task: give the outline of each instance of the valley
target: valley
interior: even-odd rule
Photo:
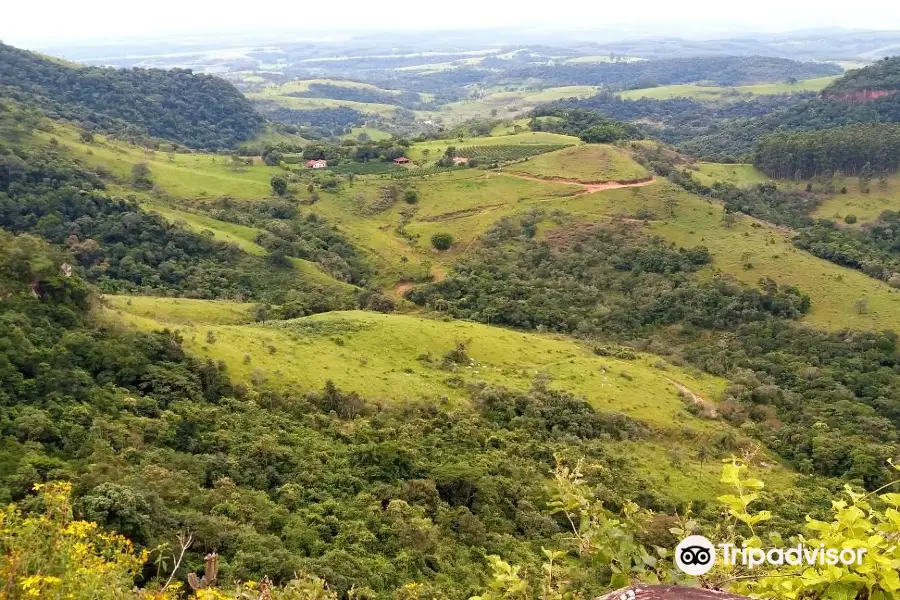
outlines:
[[[892,597],[898,565],[895,485],[900,433],[900,160],[898,57],[842,68],[869,46],[844,40],[845,54],[800,61],[779,55],[672,55],[646,39],[621,52],[585,44],[428,50],[347,44],[341,55],[327,42],[240,50],[239,59],[196,53],[151,56],[220,70],[224,78],[185,69],[111,69],[75,64],[0,44],[0,458],[0,568],[19,598],[142,599],[582,600],[642,582],[725,589],[765,599],[866,600]],[[689,532],[760,545],[803,539],[868,548],[875,558],[861,566],[796,572],[770,565],[758,579],[723,565],[697,578],[678,571],[670,550]],[[74,556],[97,562],[85,580]]]

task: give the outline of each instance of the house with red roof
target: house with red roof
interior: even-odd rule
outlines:
[[[306,164],[306,168],[318,169],[327,167],[327,161],[323,160],[309,160]]]

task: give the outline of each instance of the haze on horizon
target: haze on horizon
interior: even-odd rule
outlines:
[[[235,34],[324,36],[329,32],[411,32],[466,29],[517,28],[532,31],[586,31],[621,27],[635,35],[734,35],[757,32],[779,32],[812,28],[900,29],[900,4],[881,0],[859,0],[849,11],[846,2],[786,2],[774,0],[759,0],[751,5],[707,0],[679,3],[651,0],[637,5],[629,3],[587,3],[554,5],[534,0],[500,0],[476,5],[379,3],[360,0],[344,0],[340,3],[306,4],[277,0],[256,4],[231,0],[214,2],[210,0],[163,0],[135,9],[133,4],[109,0],[83,0],[79,2],[51,1],[13,4],[4,8],[0,36],[3,42],[29,48],[50,48],[70,44],[102,44],[144,40],[161,40],[177,36],[193,38]]]

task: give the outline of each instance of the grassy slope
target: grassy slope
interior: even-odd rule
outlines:
[[[565,178],[587,183],[616,181],[623,182],[650,178],[650,173],[642,166],[636,163],[628,152],[620,148],[607,145],[590,144],[568,148],[530,158],[525,161],[509,166],[508,170],[544,178]]]
[[[193,319],[204,312],[198,307],[185,319],[180,300],[158,299],[149,307],[116,298],[113,310],[106,311],[106,316],[138,328],[151,329],[166,324],[180,324],[187,348],[199,356],[224,361],[237,380],[268,380],[271,384],[299,391],[321,388],[329,378],[341,389],[356,391],[368,399],[387,402],[432,401],[445,396],[452,402],[464,401],[469,395],[459,383],[447,382],[454,376],[465,382],[486,382],[524,391],[529,388],[536,374],[544,371],[553,377],[552,385],[584,397],[600,410],[622,412],[652,425],[658,433],[648,442],[610,444],[610,451],[642,464],[641,471],[681,499],[707,497],[718,488],[712,467],[702,478],[703,485],[696,485],[701,466],[696,462],[697,446],[729,426],[720,422],[698,419],[688,412],[674,381],[713,403],[717,400],[727,382],[667,365],[660,369],[658,358],[645,354],[632,361],[598,357],[574,341],[558,336],[522,333],[468,322],[435,320],[405,315],[387,315],[358,311],[332,313],[265,325],[207,324]],[[440,358],[458,342],[467,340],[472,363],[452,372],[440,368]],[[782,467],[774,467],[765,477],[778,487],[789,484],[793,476]],[[684,476],[671,476],[671,460],[681,462]],[[206,342],[209,330],[215,335],[215,343]],[[418,358],[431,354],[432,363]]]
[[[883,283],[854,270],[844,268],[796,249],[790,242],[790,232],[748,217],[742,218],[731,230],[722,226],[722,210],[720,205],[685,193],[665,182],[660,181],[644,187],[612,190],[560,201],[554,205],[572,213],[590,218],[634,215],[639,209],[650,209],[659,216],[649,224],[647,229],[681,246],[705,245],[712,253],[714,267],[749,284],[756,284],[761,277],[769,277],[781,284],[793,284],[809,294],[812,300],[812,310],[803,320],[814,326],[835,330],[849,327],[864,329],[892,329],[900,331],[900,293]],[[666,193],[678,193],[679,203],[674,218],[665,219],[664,197]],[[866,314],[858,314],[855,308],[856,300],[867,297],[869,309]],[[748,262],[754,266],[750,269],[743,267]]]
[[[348,235],[357,245],[370,253],[382,274],[381,285],[388,286],[403,278],[410,265],[439,265],[441,271],[451,267],[460,253],[502,216],[526,209],[531,204],[578,193],[579,187],[551,182],[534,182],[479,170],[464,170],[405,181],[419,193],[415,216],[405,229],[411,234],[420,236],[415,245],[395,232],[401,210],[411,208],[401,200],[385,211],[372,214],[361,207],[360,201],[370,203],[378,196],[380,187],[391,184],[390,180],[364,179],[336,192],[322,192],[321,201],[310,209],[322,215]],[[456,246],[448,252],[435,252],[430,245],[429,238],[436,232],[450,232],[456,240]]]
[[[103,301],[111,311],[120,311],[139,318],[155,321],[160,327],[201,324],[218,325],[234,325],[252,322],[251,310],[255,304],[225,301],[203,300],[180,298],[163,298],[143,296],[124,296],[108,295],[103,297]]]
[[[45,142],[54,136],[67,147],[71,154],[90,167],[103,167],[122,180],[129,180],[133,165],[145,161],[151,171],[153,181],[170,195],[186,198],[212,198],[220,196],[231,196],[238,199],[260,199],[271,195],[270,180],[272,176],[284,172],[279,168],[256,164],[235,170],[229,166],[230,157],[202,153],[182,154],[172,154],[170,159],[166,153],[108,140],[97,134],[95,143],[87,144],[80,142],[71,128],[57,126],[52,134],[38,133],[37,138]]]
[[[355,127],[351,129],[351,133],[341,136],[344,139],[356,139],[361,134],[365,133],[373,141],[377,141],[391,138],[393,136],[388,132],[371,127],[363,126],[361,127]]]
[[[711,185],[717,180],[738,186],[753,185],[770,181],[770,178],[750,164],[732,164],[710,163],[701,162],[697,164],[698,170],[693,172],[693,178],[707,185]]]
[[[620,97],[627,99],[638,99],[642,98],[661,99],[684,97],[705,101],[724,101],[735,100],[754,95],[770,95],[801,92],[806,91],[820,91],[838,77],[829,76],[798,81],[795,85],[786,82],[768,83],[729,87],[723,86],[691,84],[679,84],[623,91],[619,93]]]
[[[157,204],[144,203],[141,207],[150,212],[156,212],[168,221],[184,223],[185,227],[197,232],[210,231],[217,240],[238,245],[245,253],[262,256],[268,254],[266,250],[253,241],[262,230],[217,220],[207,216],[177,210]]]
[[[92,167],[102,166],[123,180],[127,180],[135,163],[146,162],[151,170],[153,179],[166,193],[187,199],[223,196],[249,200],[264,198],[270,196],[269,180],[274,173],[284,173],[280,168],[267,166],[257,163],[235,171],[225,165],[226,157],[199,153],[191,154],[174,154],[171,161],[166,153],[150,151],[123,143],[107,140],[101,136],[95,136],[96,141],[88,145],[77,139],[74,130],[67,127],[57,126],[52,134],[38,134],[37,142],[44,143],[54,136],[77,158]],[[142,198],[142,207],[158,213],[171,222],[181,222],[188,228],[198,232],[210,231],[216,239],[236,244],[247,253],[261,256],[268,253],[253,241],[260,230],[214,219],[207,216],[183,211],[168,206],[144,193],[135,193],[127,188],[122,188],[124,192]],[[335,279],[308,260],[290,258],[297,270],[308,282],[342,295],[355,293],[355,287]]]
[[[836,184],[838,190],[844,185],[847,189],[847,194],[836,193],[824,201],[816,211],[815,216],[828,219],[834,219],[843,225],[843,218],[850,214],[854,215],[858,218],[857,227],[865,223],[874,221],[885,210],[900,211],[900,174],[894,174],[888,178],[888,184],[885,188],[875,180],[870,184],[870,192],[866,194],[861,193],[857,178],[845,178]]]
[[[199,232],[209,231],[218,240],[235,244],[247,253],[265,257],[269,253],[253,241],[262,230],[222,221],[203,215],[178,210],[155,203],[145,203],[141,206],[146,210],[158,213],[170,222],[181,223],[187,228]],[[320,287],[331,290],[336,294],[345,296],[354,294],[357,290],[355,286],[335,279],[311,261],[291,257],[290,259],[304,279]]]
[[[577,137],[545,132],[526,132],[517,134],[486,137],[479,137],[448,140],[433,140],[416,143],[411,146],[407,155],[411,160],[424,160],[423,150],[429,149],[428,160],[436,160],[443,154],[447,147],[452,146],[459,148],[469,146],[510,145],[581,144],[581,142]]]

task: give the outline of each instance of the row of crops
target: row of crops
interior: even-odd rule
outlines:
[[[383,175],[382,178],[399,179],[404,179],[414,177],[419,177],[444,172],[460,170],[468,168],[468,166],[464,164],[450,167],[441,167],[435,166],[410,168],[400,169],[387,175]]]
[[[481,162],[504,162],[521,160],[528,157],[559,150],[570,145],[566,144],[545,144],[523,145],[493,145],[469,146],[455,149],[458,156],[477,159]]]

